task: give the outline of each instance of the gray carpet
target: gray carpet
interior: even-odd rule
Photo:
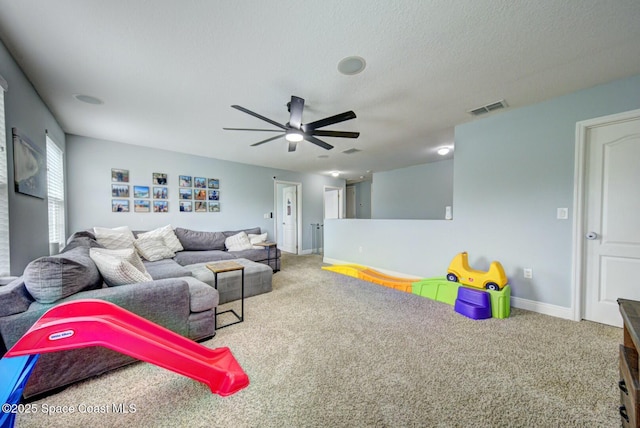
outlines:
[[[220,427],[539,427],[619,427],[617,382],[618,346],[622,339],[622,330],[585,321],[577,323],[513,308],[510,318],[475,321],[458,314],[448,305],[320,269],[321,256],[284,256],[283,270],[274,276],[274,291],[245,300],[246,322],[220,330],[215,338],[204,343],[209,347],[229,346],[252,381],[248,388],[226,398],[211,394],[205,385],[149,364],[139,363],[72,386],[59,393],[34,402],[42,411],[17,417],[17,427],[73,426]],[[110,412],[43,415],[41,406],[93,406]],[[135,413],[121,414],[112,412],[113,402],[135,406]]]

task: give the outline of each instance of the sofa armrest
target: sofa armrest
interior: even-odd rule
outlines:
[[[6,351],[17,342],[32,325],[49,309],[61,303],[81,299],[97,299],[109,301],[127,310],[184,336],[188,335],[188,319],[190,312],[190,301],[188,283],[182,279],[165,279],[80,292],[50,304],[32,303],[27,311],[0,318],[0,334]]]

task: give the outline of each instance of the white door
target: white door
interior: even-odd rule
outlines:
[[[283,236],[283,240],[281,249],[284,251],[297,254],[297,195],[296,186],[283,187],[283,199],[282,200],[283,206],[282,224]]]
[[[356,218],[356,190],[355,186],[346,186],[346,218]]]
[[[584,248],[585,294],[584,319],[621,327],[622,322],[617,303],[618,298],[640,300],[640,286],[637,282],[640,272],[640,113],[634,117],[588,128],[585,135],[586,150],[585,207],[586,211]]]
[[[340,218],[340,197],[339,199],[340,191],[337,189],[325,189],[324,198],[324,219],[333,219]]]

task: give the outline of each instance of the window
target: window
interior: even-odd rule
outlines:
[[[63,151],[47,135],[46,140],[48,191],[48,214],[50,250],[52,254],[56,253],[65,245],[65,211],[64,207],[65,203],[64,194],[64,161]]]
[[[7,152],[4,105],[4,93],[7,89],[6,81],[0,75],[0,276],[8,276],[10,271],[9,225],[8,184],[7,169]]]

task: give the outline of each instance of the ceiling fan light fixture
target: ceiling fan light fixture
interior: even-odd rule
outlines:
[[[342,59],[338,64],[338,71],[343,74],[348,75],[354,75],[359,73],[363,71],[366,65],[366,61],[362,57],[356,56],[350,56]]]
[[[285,136],[285,139],[290,142],[299,142],[303,140],[304,139],[303,135],[299,132],[294,130],[288,130]]]
[[[338,171],[333,171],[329,174],[332,174],[330,175],[337,178],[340,174],[340,172]]]
[[[451,148],[447,147],[442,147],[438,149],[437,152],[439,155],[444,156],[448,154],[451,150]]]

